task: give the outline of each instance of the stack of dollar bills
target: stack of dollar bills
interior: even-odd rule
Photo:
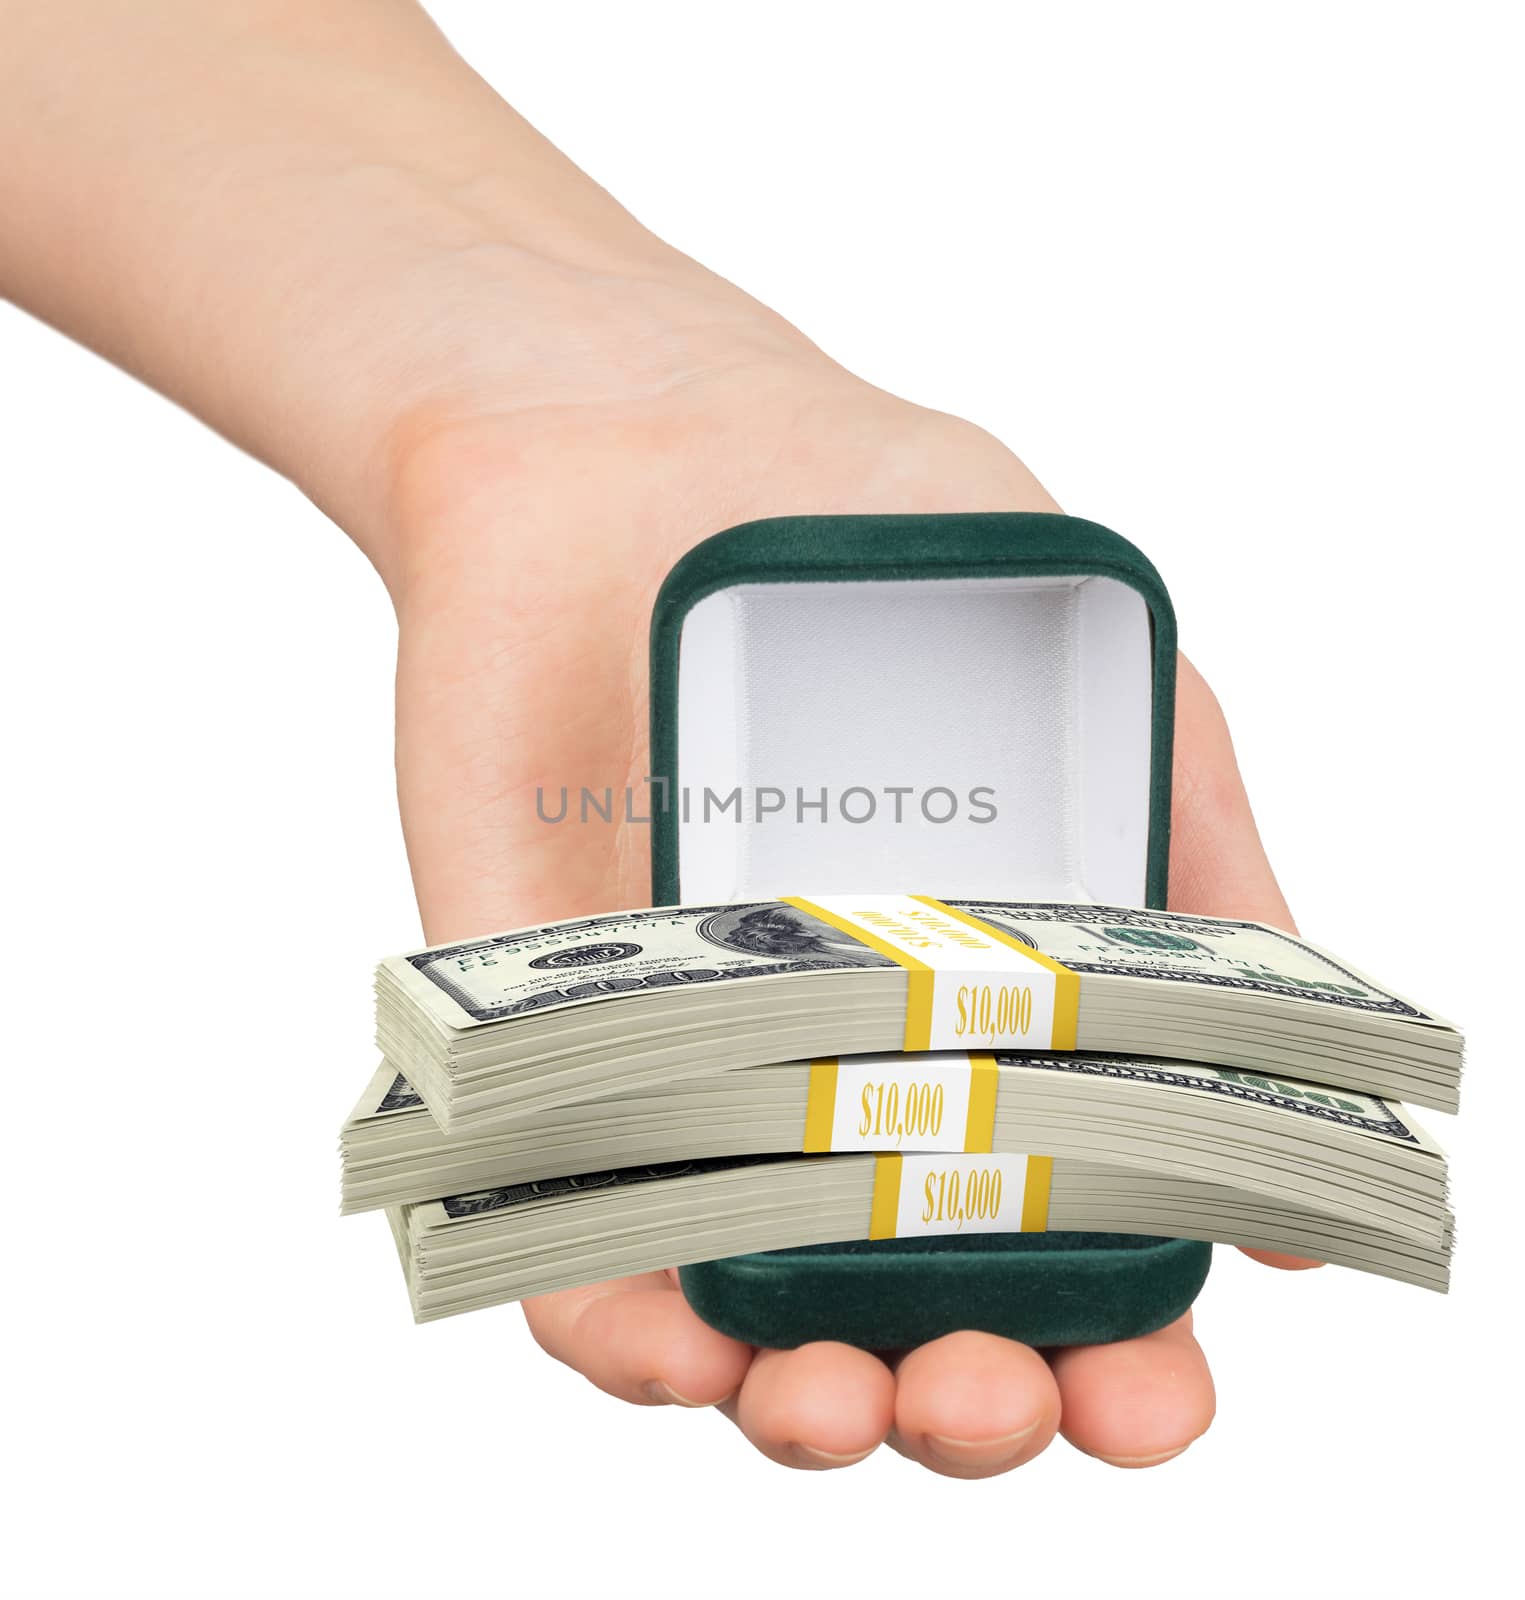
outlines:
[[[343,1210],[387,1209],[416,1318],[424,1320],[617,1276],[759,1250],[863,1239],[1051,1229],[1198,1238],[1295,1253],[1443,1290],[1453,1241],[1444,1154],[1400,1100],[1455,1110],[1463,1045],[1457,1029],[1300,939],[1258,924],[1139,909],[864,894],[626,912],[516,930],[386,959],[377,972],[378,1041],[385,1057],[341,1133]]]

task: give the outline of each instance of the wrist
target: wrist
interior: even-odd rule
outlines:
[[[0,61],[0,206],[29,220],[0,242],[0,290],[141,376],[301,486],[361,541],[378,528],[393,463],[453,413],[587,406],[615,388],[654,389],[715,358],[726,326],[783,328],[740,294],[662,243],[527,124],[458,59],[420,8],[341,0],[322,6],[209,7],[164,0],[154,6],[114,9],[81,32],[43,4],[21,7],[22,44]]]

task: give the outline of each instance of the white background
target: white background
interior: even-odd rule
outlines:
[[[335,1128],[370,1072],[370,963],[417,936],[390,783],[390,607],[362,558],[293,491],[149,393],[13,310],[0,311],[5,1013],[12,1109],[5,1149],[5,1572],[20,1595],[994,1594],[1167,1596],[1500,1593],[1512,1568],[1519,1446],[1519,1040],[1503,1027],[1525,949],[1518,843],[1520,561],[1517,56],[1503,7],[439,4],[446,30],[503,93],[660,232],[783,310],[847,364],[891,389],[975,419],[1015,446],[1068,509],[1116,527],[1150,552],[1174,593],[1183,639],[1228,708],[1269,847],[1309,933],[1470,1028],[1464,1118],[1428,1118],[1453,1154],[1461,1241],[1449,1299],[1339,1270],[1283,1277],[1221,1250],[1198,1316],[1219,1382],[1219,1422],[1186,1456],[1157,1472],[1123,1475],[1060,1446],[1017,1475],[974,1485],[934,1479],[886,1452],[847,1474],[794,1476],[756,1457],[716,1415],[626,1410],[538,1354],[511,1308],[415,1329],[381,1218],[336,1219]]]

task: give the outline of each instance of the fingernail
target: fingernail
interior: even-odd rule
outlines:
[[[969,1440],[937,1435],[927,1435],[924,1442],[928,1454],[945,1465],[958,1468],[985,1467],[995,1466],[1015,1456],[1038,1429],[1040,1418],[1021,1430],[1001,1437],[979,1440]]]
[[[831,1453],[801,1444],[792,1445],[792,1451],[802,1464],[808,1467],[822,1469],[833,1469],[849,1466],[865,1460],[877,1447],[877,1443],[859,1452],[844,1454]]]
[[[654,1404],[671,1404],[693,1409],[705,1409],[721,1403],[729,1396],[722,1396],[718,1401],[702,1401],[685,1397],[660,1380],[653,1380],[645,1385],[645,1392]]]
[[[1139,1456],[1125,1456],[1097,1455],[1099,1459],[1119,1468],[1144,1468],[1156,1465],[1177,1457],[1187,1449],[1188,1445],[1184,1445],[1155,1454]]]

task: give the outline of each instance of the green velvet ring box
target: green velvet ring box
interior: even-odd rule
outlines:
[[[1175,617],[1159,574],[1135,546],[1099,525],[1054,514],[785,517],[733,527],[696,547],[671,571],[654,604],[651,638],[651,769],[667,800],[653,808],[653,903],[696,905],[859,890],[1164,906],[1167,879],[1175,667]],[[683,1287],[696,1312],[719,1329],[753,1344],[784,1348],[823,1338],[888,1350],[972,1326],[1048,1347],[1133,1337],[1167,1324],[1190,1306],[1209,1269],[1210,1245],[1142,1236],[1018,1233],[850,1243],[762,1253],[682,1268]]]

